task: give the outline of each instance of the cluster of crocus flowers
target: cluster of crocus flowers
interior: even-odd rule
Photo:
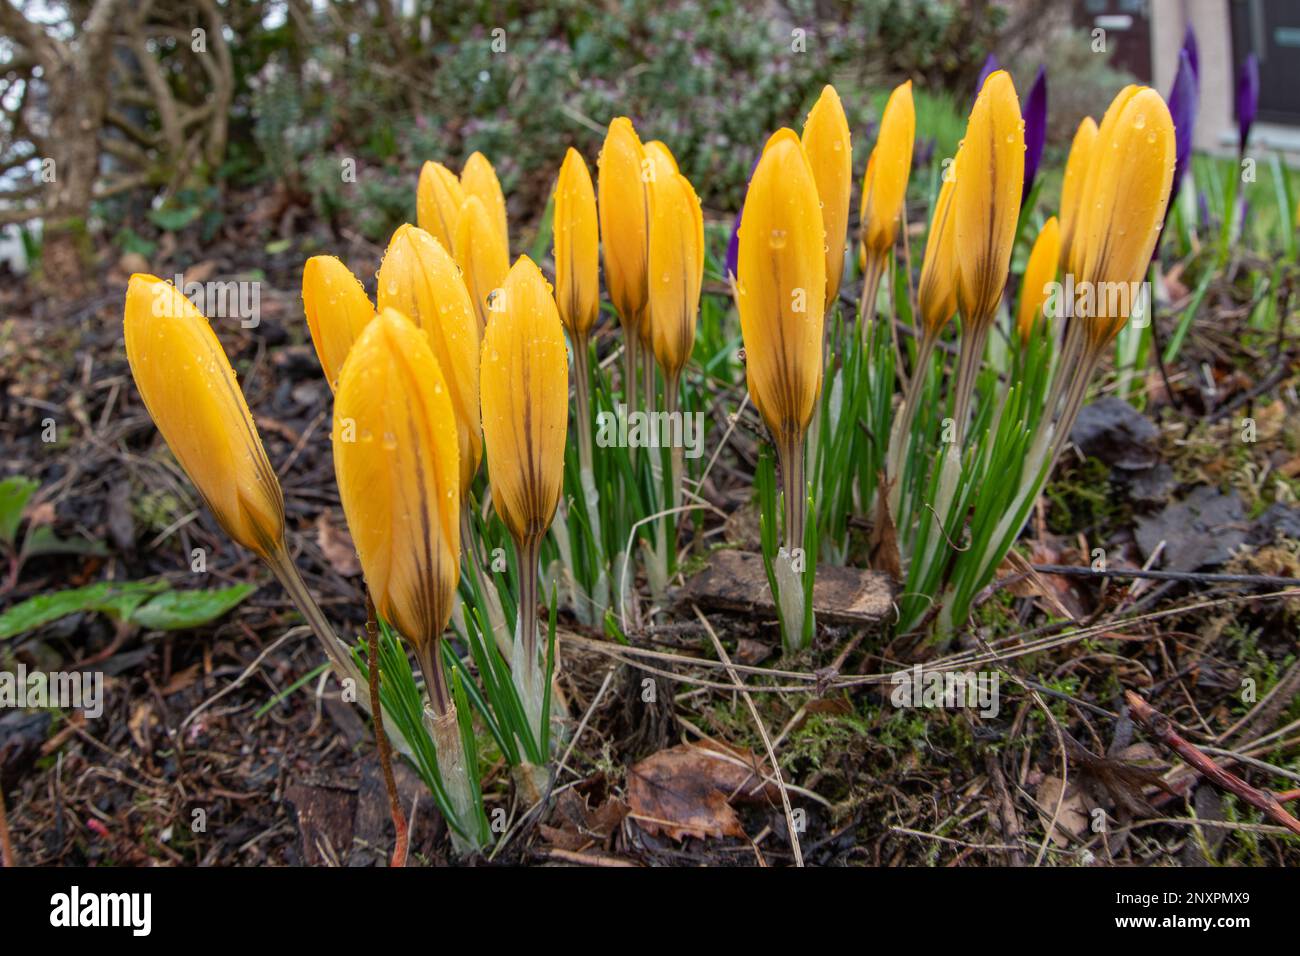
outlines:
[[[748,188],[740,226],[737,271],[734,290],[746,353],[746,374],[749,393],[774,438],[780,466],[784,509],[784,545],[775,563],[782,628],[787,644],[801,647],[812,635],[803,627],[806,617],[796,555],[803,552],[808,492],[805,485],[805,439],[822,384],[826,270],[825,233],[817,184],[804,147],[793,130],[781,129],[768,140]]]

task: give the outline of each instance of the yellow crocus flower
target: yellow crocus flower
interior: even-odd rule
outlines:
[[[541,540],[553,520],[562,489],[568,416],[568,364],[563,329],[550,287],[535,264],[522,255],[511,269],[504,286],[505,309],[491,317],[482,346],[482,417],[493,506],[513,538],[518,556],[519,576],[518,621],[511,662],[512,678],[520,695],[530,725],[541,740],[544,691],[537,628],[538,597],[537,582]]]
[[[427,161],[422,166],[417,187],[417,222],[419,227],[437,239],[444,249],[451,250],[454,245],[458,214],[464,202],[465,193],[458,178],[441,163]]]
[[[457,424],[448,386],[426,335],[404,315],[387,307],[367,326],[349,354],[341,373],[334,408],[333,455],[340,498],[376,610],[413,645],[436,713],[446,713],[451,705],[436,645],[452,613],[459,576],[460,475]]]
[[[648,299],[647,280],[648,246],[648,199],[646,186],[652,167],[631,121],[619,116],[610,123],[598,160],[598,209],[607,289],[624,331],[624,392],[629,398],[634,395],[640,328]]]
[[[562,327],[549,284],[532,260],[522,255],[511,269],[504,284],[505,307],[489,321],[482,348],[481,402],[483,427],[494,506],[516,541],[539,541],[550,524],[559,499],[563,475],[563,459],[568,417],[568,381],[567,356]]]
[[[923,328],[927,336],[935,337],[953,316],[957,306],[956,282],[957,278],[954,219],[952,202],[956,178],[956,159],[943,181],[935,203],[927,238],[918,289],[918,307]]]
[[[689,180],[665,163],[650,184],[649,309],[648,323],[655,357],[663,371],[667,398],[674,406],[677,383],[693,347],[701,291],[704,262],[703,218],[700,202]]]
[[[462,494],[468,490],[482,455],[482,436],[479,418],[479,345],[478,320],[459,267],[439,241],[422,229],[405,224],[395,230],[378,273],[378,310],[392,307],[410,319],[425,332],[448,387],[458,427]]]
[[[302,295],[306,317],[315,350],[330,388],[335,389],[339,372],[351,346],[375,314],[375,310],[361,283],[341,261],[334,256],[318,255],[308,259],[304,266],[302,282]]]
[[[1017,331],[1022,345],[1028,344],[1035,325],[1043,318],[1043,308],[1049,297],[1048,285],[1055,280],[1058,271],[1060,258],[1061,233],[1057,217],[1051,217],[1045,222],[1036,239],[1031,251],[1022,280],[1017,318]]]
[[[463,279],[471,297],[477,319],[477,328],[480,340],[489,317],[495,295],[509,270],[509,254],[487,208],[477,195],[468,195],[458,215],[455,245],[455,257],[463,272]]]
[[[1008,73],[999,69],[988,77],[973,107],[961,149],[961,162],[955,172],[956,182],[953,198],[956,254],[958,262],[958,301],[964,328],[982,329],[993,319],[1005,286],[1023,192],[1024,154],[1024,128],[1016,92]]]
[[[1063,178],[1059,213],[1060,229],[1060,266],[1066,268],[1079,213],[1080,200],[1084,181],[1092,158],[1092,153],[1098,130],[1096,122],[1090,117],[1085,117],[1078,126],[1068,156]]]
[[[185,296],[170,283],[150,275],[135,274],[128,282],[124,318],[125,347],[131,371],[147,410],[178,461],[222,527],[231,538],[267,561],[283,548],[284,512],[281,488],[223,348],[205,318]]]
[[[864,182],[860,205],[861,237],[864,259],[884,263],[893,247],[905,200],[910,174],[915,133],[915,113],[911,84],[908,80],[892,91],[882,116],[879,136],[873,150]]]
[[[460,182],[465,199],[473,195],[481,201],[506,253],[508,266],[509,244],[507,210],[503,192],[494,168],[489,160],[482,153],[475,151],[467,160],[461,172]]]
[[[595,192],[586,163],[575,149],[569,148],[561,167],[554,195],[553,230],[556,277],[556,301],[562,319],[575,345],[585,341],[599,314],[599,231]]]
[[[826,304],[828,309],[838,296],[843,267],[852,181],[852,156],[850,130],[841,101],[833,86],[827,85],[805,119],[802,134],[802,141],[817,185],[826,239]]]
[[[1122,91],[1123,102],[1109,110],[1098,132],[1092,168],[1087,179],[1070,259],[1077,285],[1093,291],[1094,309],[1091,315],[1081,315],[1089,347],[1098,351],[1110,343],[1126,322],[1135,302],[1130,290],[1145,278],[1164,219],[1170,195],[1176,147],[1173,121],[1165,102],[1158,92],[1142,86],[1126,96]]]

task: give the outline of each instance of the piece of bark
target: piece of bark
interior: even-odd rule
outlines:
[[[894,612],[892,583],[887,575],[878,572],[827,564],[817,566],[813,594],[814,611],[819,621],[831,624],[880,626],[893,618]],[[702,607],[734,612],[776,615],[776,608],[767,579],[761,554],[734,550],[720,550],[712,553],[708,566],[689,581],[685,589],[685,597]]]

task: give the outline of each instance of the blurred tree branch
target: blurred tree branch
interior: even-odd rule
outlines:
[[[0,0],[0,28],[11,41],[13,51],[0,76],[22,86],[10,108],[0,108],[0,173],[12,173],[38,159],[42,164],[40,180],[17,184],[0,198],[21,203],[0,209],[0,224],[42,218],[44,229],[43,272],[50,287],[61,294],[74,295],[80,290],[88,257],[84,231],[92,202],[144,187],[162,188],[166,196],[178,190],[202,162],[209,176],[224,159],[235,72],[217,0],[184,3],[157,0],[71,0],[64,6],[65,20],[50,17],[60,9],[48,3]]]

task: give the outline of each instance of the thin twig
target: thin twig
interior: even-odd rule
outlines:
[[[1260,810],[1293,833],[1300,835],[1300,822],[1284,809],[1273,794],[1257,789],[1234,774],[1218,766],[1195,746],[1178,734],[1173,728],[1172,722],[1133,691],[1125,690],[1125,699],[1136,719],[1164,744],[1215,786],[1240,798]]]
[[[1246,584],[1293,587],[1300,586],[1300,578],[1279,577],[1267,575],[1187,572],[1183,571],[1139,569],[1094,569],[1088,566],[1045,564],[1032,564],[1030,566],[1035,572],[1067,576],[1146,579],[1211,584]]]

